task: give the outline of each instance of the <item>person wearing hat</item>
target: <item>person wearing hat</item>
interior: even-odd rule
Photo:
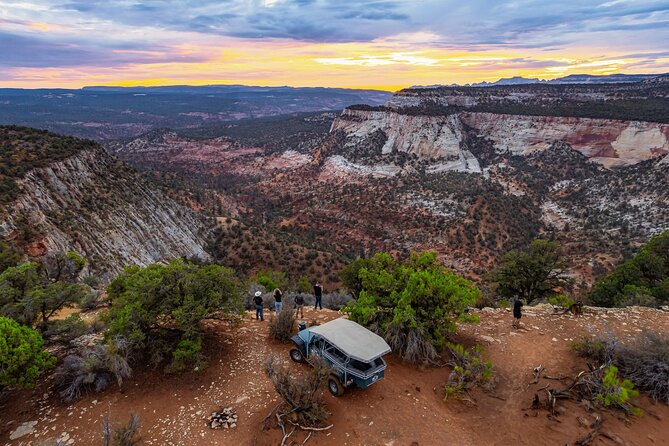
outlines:
[[[261,319],[259,320],[264,321],[263,302],[262,295],[261,291],[256,291],[254,299],[254,301],[256,309],[256,320]]]

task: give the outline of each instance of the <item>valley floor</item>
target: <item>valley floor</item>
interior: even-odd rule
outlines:
[[[555,315],[549,306],[527,307],[520,330],[511,330],[511,314],[505,310],[480,310],[481,324],[459,326],[458,341],[468,345],[480,342],[493,363],[499,381],[493,393],[475,392],[472,396],[476,403],[472,406],[456,400],[443,401],[443,387],[450,369],[416,368],[390,356],[386,378],[368,389],[348,391],[343,397],[335,398],[326,392],[326,400],[334,428],[309,438],[308,445],[380,445],[384,446],[419,445],[571,445],[590,431],[578,424],[577,415],[593,420],[593,414],[574,403],[559,401],[559,416],[550,419],[546,411],[529,411],[535,392],[544,398],[544,387],[563,387],[559,381],[544,378],[532,385],[534,367],[544,364],[544,376],[575,376],[586,364],[570,351],[570,342],[586,332],[613,332],[623,341],[645,329],[669,332],[669,312],[637,308],[613,310],[587,308],[584,316]],[[140,371],[119,390],[113,389],[101,394],[92,394],[69,406],[59,402],[56,394],[46,391],[48,382],[40,389],[10,394],[10,399],[0,404],[0,445],[38,445],[40,440],[65,436],[78,445],[101,445],[101,421],[108,415],[117,423],[127,421],[129,412],[136,412],[141,418],[142,445],[278,445],[282,439],[279,429],[262,430],[263,419],[278,402],[278,397],[262,370],[267,356],[273,352],[280,353],[288,360],[289,345],[274,344],[268,340],[268,322],[256,322],[248,312],[242,327],[230,328],[222,323],[209,326],[210,365],[204,372],[168,377],[157,371]],[[641,397],[638,402],[646,414],[630,422],[619,419],[615,413],[602,410],[604,432],[626,445],[668,445],[669,407]],[[211,430],[206,425],[207,416],[222,407],[232,407],[239,416],[237,428],[225,430]],[[34,433],[12,442],[8,437],[20,424],[28,421],[37,421]],[[305,320],[322,322],[341,316],[336,312],[325,310],[318,312],[308,309]],[[616,444],[601,435],[590,444]],[[308,370],[306,365],[291,364],[296,373]],[[299,445],[306,437],[295,434],[291,439]]]

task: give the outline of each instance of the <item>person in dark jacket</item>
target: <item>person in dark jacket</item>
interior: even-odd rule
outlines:
[[[282,306],[282,301],[283,293],[281,289],[277,288],[274,291],[275,306],[275,310],[277,314],[277,315],[281,312]]]
[[[319,282],[316,282],[314,286],[315,305],[314,309],[317,309],[319,306],[321,310],[322,308],[322,297],[323,291],[322,287]]]
[[[513,303],[513,313],[514,321],[512,325],[513,328],[520,328],[520,320],[522,316],[521,307],[522,309],[523,304],[521,300],[516,296]]]
[[[295,317],[297,318],[299,313],[301,315],[298,317],[304,318],[304,306],[305,302],[304,297],[302,294],[297,294],[294,299],[295,306],[296,310]]]
[[[260,291],[256,291],[254,298],[254,301],[256,309],[256,320],[261,319],[259,320],[264,321],[264,314],[263,303],[262,294]]]

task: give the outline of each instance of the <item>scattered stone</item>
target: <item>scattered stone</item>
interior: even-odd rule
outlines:
[[[495,340],[493,337],[485,335],[482,335],[480,336],[481,340],[482,340],[491,344],[495,342]]]
[[[237,424],[238,418],[237,414],[233,411],[232,407],[227,407],[218,412],[213,412],[210,417],[208,423],[209,427],[213,429],[217,429],[224,428],[224,429],[235,428]]]
[[[18,439],[30,434],[34,433],[36,424],[39,422],[35,421],[30,421],[28,422],[22,423],[19,427],[10,434],[10,440]]]

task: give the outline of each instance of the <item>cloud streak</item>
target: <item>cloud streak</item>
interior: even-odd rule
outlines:
[[[608,0],[547,2],[538,0],[493,1],[415,0],[155,0],[144,2],[129,0],[0,0],[0,86],[33,84],[43,78],[62,86],[83,85],[87,76],[97,83],[180,81],[184,82],[245,81],[310,85],[359,86],[381,85],[398,87],[424,81],[428,83],[491,80],[501,76],[520,74],[549,77],[578,70],[589,72],[624,69],[662,71],[669,66],[665,42],[669,41],[669,0]]]

